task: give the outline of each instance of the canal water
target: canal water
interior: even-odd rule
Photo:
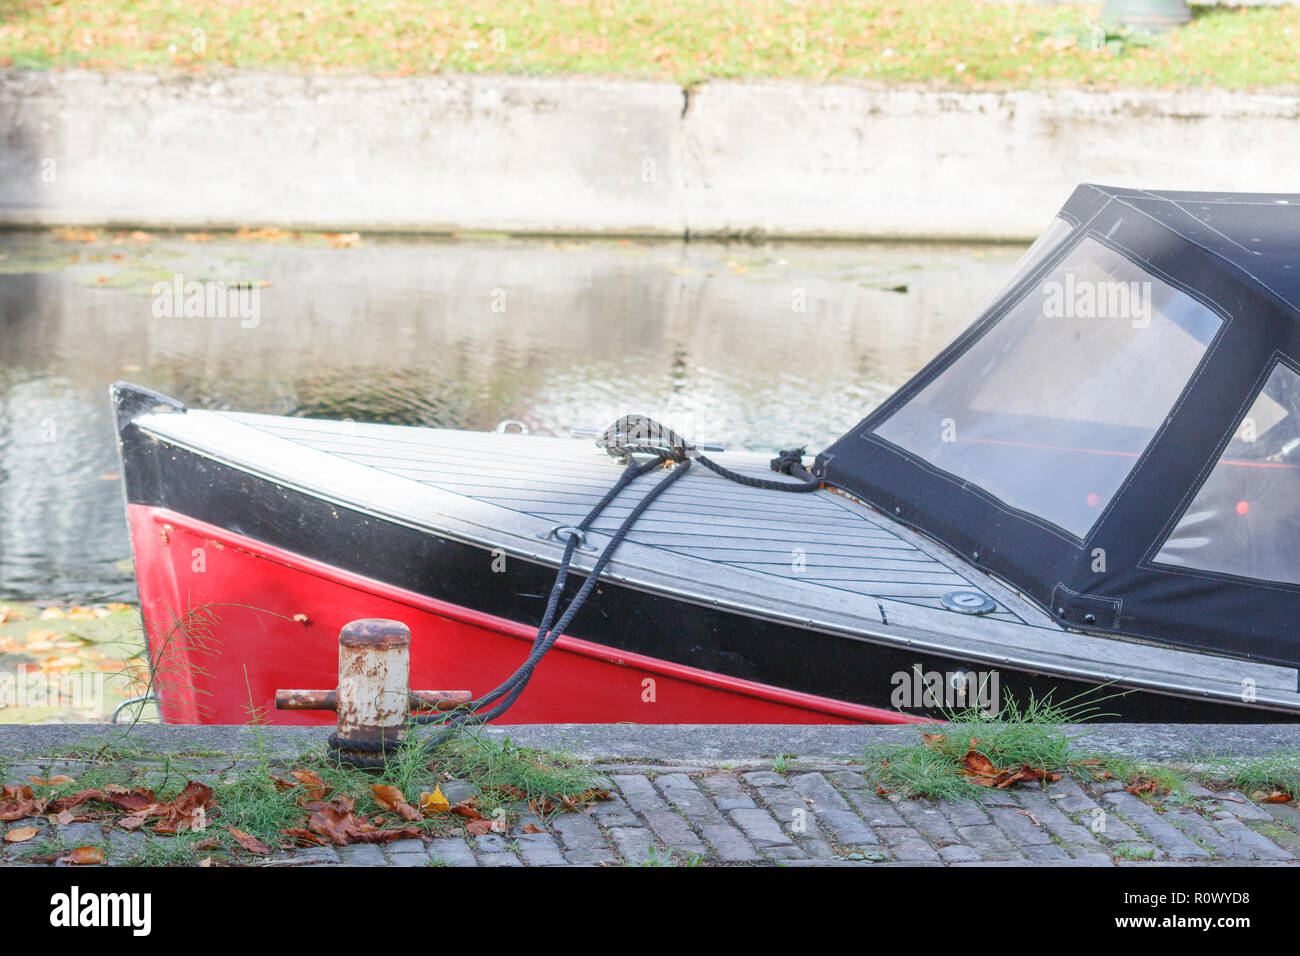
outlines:
[[[155,388],[197,407],[487,430],[505,418],[523,421],[536,433],[567,434],[571,427],[603,427],[622,414],[642,411],[695,438],[758,451],[803,444],[818,451],[859,420],[941,348],[1011,273],[1021,247],[905,244],[739,244],[521,239],[481,235],[444,239],[299,235],[265,231],[234,236],[62,232],[0,233],[0,599],[135,600],[107,387],[120,378]],[[241,291],[198,301],[192,289],[218,290],[216,283],[247,283]]]

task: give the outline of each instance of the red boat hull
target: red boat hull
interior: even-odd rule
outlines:
[[[128,509],[141,600],[161,711],[167,722],[229,724],[258,719],[282,724],[329,724],[332,713],[274,711],[276,689],[327,689],[337,686],[338,632],[347,621],[372,616],[405,622],[412,632],[411,683],[416,689],[467,690],[479,695],[496,686],[528,656],[536,626],[489,615],[372,580],[164,509],[132,504]],[[537,669],[528,688],[503,720],[509,723],[906,723],[915,717],[731,677],[563,636]]]

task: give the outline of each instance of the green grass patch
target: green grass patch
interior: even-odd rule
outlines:
[[[1132,788],[1136,796],[1152,801],[1164,797],[1172,797],[1176,801],[1181,799],[1192,773],[1188,770],[1177,766],[1138,760],[1121,755],[1107,754],[1091,754],[1074,759],[1073,766],[1075,770],[1095,780],[1115,779]]]
[[[865,754],[867,775],[880,789],[910,797],[950,800],[975,797],[988,789],[975,783],[971,774],[963,773],[963,762],[970,751],[983,757],[994,767],[1005,771],[1026,767],[1051,773],[1066,773],[1075,757],[1073,746],[1080,735],[1067,732],[1065,726],[1079,723],[1095,713],[1098,705],[1071,701],[1058,706],[1049,699],[1030,698],[1024,705],[1009,697],[996,716],[990,716],[975,707],[948,712],[946,722],[918,726],[920,739],[916,743],[876,747]]]
[[[202,71],[227,67],[356,72],[396,75],[437,73],[586,74],[696,82],[710,78],[841,79],[973,89],[1064,85],[1099,87],[1287,87],[1300,82],[1300,9],[1293,7],[1199,7],[1191,24],[1169,35],[1150,37],[1099,27],[1100,3],[1047,5],[958,0],[905,3],[897,0],[742,0],[731,4],[709,0],[500,0],[489,6],[469,0],[310,0],[288,5],[259,0],[232,3],[222,0],[17,0],[0,7],[0,64],[23,69],[80,68]]]
[[[1266,796],[1276,791],[1288,793],[1294,798],[1300,799],[1300,750],[1284,749],[1270,754],[1215,763],[1207,772],[1208,781],[1227,784],[1249,796],[1262,793]]]

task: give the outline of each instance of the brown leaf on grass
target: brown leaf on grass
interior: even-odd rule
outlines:
[[[328,843],[327,839],[304,828],[285,828],[279,832],[298,845],[317,846],[324,846]]]
[[[987,756],[972,748],[963,757],[961,761],[961,771],[966,774],[976,776],[984,776],[995,777],[1001,773]]]
[[[65,775],[57,775],[47,779],[33,776],[29,776],[29,780],[33,785],[40,786],[63,786],[74,782],[73,778]]]
[[[492,821],[485,819],[477,819],[469,822],[465,828],[470,835],[475,836],[482,836],[492,831]]]
[[[75,814],[69,810],[64,810],[59,813],[51,816],[52,822],[59,825],[67,825],[71,823],[75,820]]]
[[[352,809],[342,798],[331,804],[322,804],[318,802],[309,806],[313,808],[306,827],[311,831],[319,834],[338,846],[346,846],[358,828],[355,820],[352,815]]]
[[[363,816],[357,817],[353,813],[354,802],[351,798],[339,797],[329,803],[315,802],[308,805],[311,815],[307,822],[307,829],[324,837],[335,845],[344,846],[354,842],[367,843],[384,843],[402,839],[416,839],[421,835],[418,827],[404,827],[388,829],[380,829]]]
[[[933,734],[921,732],[924,741],[924,745],[928,748],[935,749],[940,747],[947,743],[947,736],[942,733],[937,733]]]
[[[972,748],[963,756],[958,770],[971,783],[977,786],[998,789],[1007,789],[1018,783],[1041,782],[1055,782],[1061,780],[1061,775],[1049,772],[1042,768],[1032,768],[1027,763],[1016,769],[999,769],[988,757],[974,749],[975,738],[972,738]]]
[[[37,827],[24,827],[11,829],[4,836],[5,841],[9,843],[17,843],[26,842],[34,838],[38,832]]]
[[[57,814],[67,809],[71,809],[89,801],[98,801],[102,796],[102,792],[97,789],[86,789],[67,796],[58,798],[49,802],[45,809],[48,813]]]
[[[229,831],[239,845],[247,851],[256,855],[269,855],[272,851],[256,837],[244,831],[232,826],[228,826]]]
[[[1126,788],[1127,792],[1135,796],[1148,795],[1154,795],[1159,792],[1159,787],[1155,779],[1137,777],[1131,785]]]
[[[158,805],[145,811],[151,816],[156,815],[162,819],[153,828],[156,833],[170,835],[188,831],[201,831],[207,827],[207,812],[213,801],[214,793],[211,787],[191,780],[178,796],[168,803]]]
[[[370,789],[377,803],[385,809],[398,813],[404,820],[415,821],[421,818],[420,810],[408,803],[400,789],[390,785],[372,785]]]
[[[97,847],[83,846],[75,849],[60,860],[71,865],[94,865],[104,863],[105,858],[102,850]]]
[[[451,812],[456,815],[471,820],[479,820],[485,818],[478,808],[478,801],[474,798],[470,798],[451,807]]]
[[[321,801],[328,797],[332,790],[322,779],[316,771],[310,770],[291,770],[291,775],[297,779],[299,783],[307,789],[308,800]]]
[[[110,785],[102,790],[98,800],[113,807],[133,814],[142,812],[158,803],[157,797],[153,791],[141,788],[129,789]]]
[[[35,799],[33,792],[29,786],[23,785],[4,785],[3,790],[0,794],[0,822],[14,821],[40,812],[41,808]]]
[[[1276,790],[1263,798],[1260,802],[1267,804],[1279,804],[1291,802],[1295,799],[1293,795],[1286,791]]]

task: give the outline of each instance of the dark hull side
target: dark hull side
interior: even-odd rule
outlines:
[[[945,707],[964,702],[960,697],[925,695],[925,678],[973,671],[985,689],[996,685],[1002,701],[1050,697],[1056,703],[1098,701],[1096,719],[1215,723],[1295,720],[1290,715],[1067,679],[917,652],[906,648],[817,631],[739,611],[689,602],[664,594],[606,581],[599,586],[566,633],[593,645],[734,679],[882,710],[881,718],[940,717]],[[458,608],[535,627],[553,580],[554,567],[510,556],[505,573],[492,573],[493,556],[485,548],[378,518],[269,481],[145,436],[128,423],[120,433],[128,501],[134,514],[160,508],[316,563]],[[137,562],[173,560],[181,570],[189,555],[142,554],[140,534],[153,533],[135,527]],[[150,605],[145,582],[175,576],[176,568],[139,568],[143,603]],[[227,641],[224,653],[238,656],[248,651]],[[228,593],[221,601],[244,604],[244,594]],[[641,723],[666,722],[652,708]],[[716,723],[737,720],[739,714],[718,714]],[[518,645],[518,662],[526,656],[527,644]],[[465,688],[480,694],[491,685]],[[574,573],[570,593],[582,582]]]

